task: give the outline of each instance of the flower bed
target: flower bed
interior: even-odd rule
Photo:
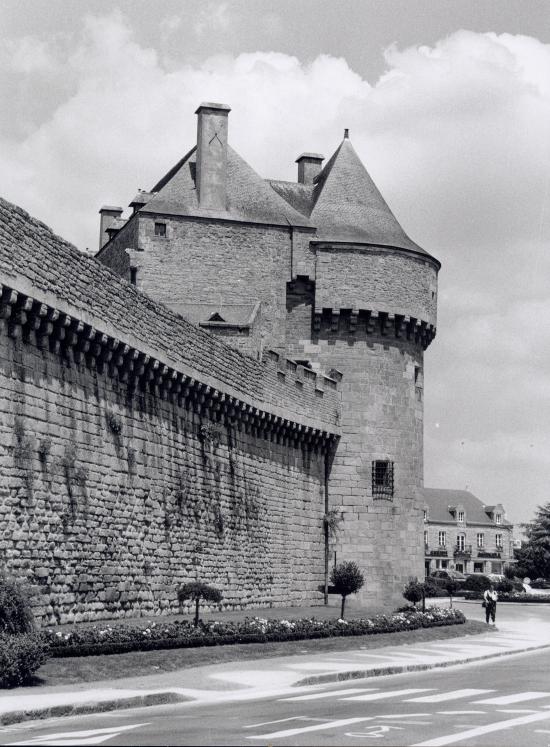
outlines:
[[[255,617],[236,622],[201,622],[196,629],[186,620],[167,623],[161,621],[149,622],[147,627],[133,627],[122,625],[95,626],[66,632],[47,630],[45,635],[51,647],[51,655],[55,657],[82,656],[120,653],[161,649],[296,640],[342,636],[353,636],[395,632],[414,629],[465,623],[466,619],[460,610],[431,607],[424,613],[414,610],[375,617],[346,620],[317,620],[313,618],[289,620],[269,620]]]
[[[533,603],[550,603],[550,594],[546,595],[539,594],[535,595],[522,592],[514,592],[510,593],[498,593],[498,602],[510,602]],[[465,600],[483,600],[483,594],[479,592],[468,592],[465,596]]]

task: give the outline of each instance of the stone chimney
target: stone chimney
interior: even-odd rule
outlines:
[[[295,160],[298,165],[298,183],[305,184],[312,184],[316,176],[320,173],[324,156],[319,154],[311,153],[303,153]]]
[[[228,118],[230,107],[222,104],[204,102],[200,105],[196,112],[198,116],[197,131],[196,185],[199,207],[207,210],[218,211],[226,211],[227,146]]]
[[[99,246],[99,250],[111,239],[107,230],[112,223],[114,219],[118,218],[122,215],[123,209],[122,207],[104,206],[99,210],[100,216],[100,225]]]

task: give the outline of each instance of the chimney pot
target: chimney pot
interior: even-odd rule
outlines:
[[[316,176],[320,173],[324,156],[320,154],[312,153],[303,153],[295,160],[298,165],[298,183],[305,184],[312,184]]]
[[[203,102],[195,112],[198,116],[197,129],[196,185],[199,207],[207,210],[220,211],[226,211],[227,146],[228,116],[230,109],[229,105],[209,102]]]
[[[349,129],[347,128],[345,128],[344,133],[344,139],[349,139]]]

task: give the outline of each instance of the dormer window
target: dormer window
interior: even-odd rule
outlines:
[[[428,510],[429,509],[425,508],[423,510],[423,517],[424,521],[428,521]]]
[[[463,510],[459,510],[457,513],[457,521],[463,523],[465,520],[465,513]]]
[[[495,516],[495,523],[497,524],[501,524],[502,520],[502,514],[500,513],[496,513]]]

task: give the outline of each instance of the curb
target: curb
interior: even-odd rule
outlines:
[[[145,695],[122,698],[63,705],[59,705],[41,708],[6,712],[0,715],[0,726],[6,726],[26,721],[47,719],[105,712],[117,710],[177,703],[189,701],[193,699],[171,691],[151,693]]]
[[[550,648],[550,643],[511,651],[497,652],[480,656],[454,660],[448,662],[444,661],[440,662],[421,664],[399,665],[358,670],[352,670],[308,676],[293,683],[293,687],[321,684],[389,675],[399,674],[418,671],[424,671],[437,668],[445,668],[480,661]]]

